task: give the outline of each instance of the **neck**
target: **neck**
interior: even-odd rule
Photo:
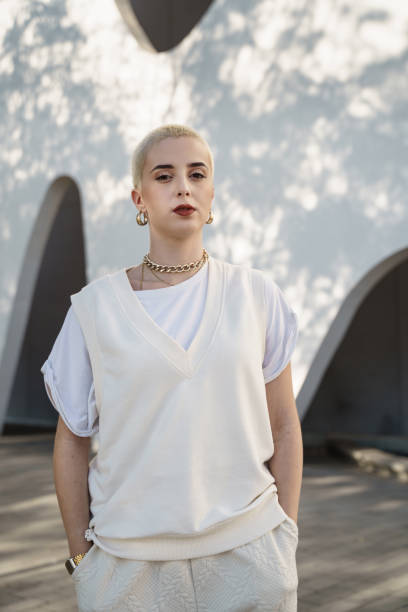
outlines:
[[[148,255],[151,260],[155,263],[169,266],[172,265],[183,265],[198,261],[203,257],[203,246],[201,242],[196,241],[192,244],[177,244],[176,246],[172,247],[162,243],[156,245],[151,243],[149,248]]]

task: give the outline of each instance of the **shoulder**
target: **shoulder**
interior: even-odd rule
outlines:
[[[217,265],[223,268],[225,272],[230,278],[238,280],[245,280],[247,279],[251,281],[253,280],[261,282],[263,279],[263,274],[264,274],[262,270],[245,265],[239,264],[235,264],[224,260],[213,258]]]
[[[224,269],[225,277],[230,288],[236,287],[250,294],[256,298],[260,306],[265,305],[265,296],[267,277],[263,270],[249,266],[240,264],[236,264],[221,260],[217,260],[217,263]]]
[[[272,286],[277,286],[270,273],[265,271],[265,270],[241,264],[235,264],[222,260],[217,260],[220,264],[224,266],[226,270],[228,270],[230,274],[234,274],[238,276],[255,279],[263,283],[268,283]]]

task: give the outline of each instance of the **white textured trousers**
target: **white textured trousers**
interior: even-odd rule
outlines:
[[[113,556],[94,544],[72,574],[76,592],[79,612],[253,612],[296,612],[298,580],[296,557],[298,541],[298,526],[289,516],[278,526],[252,541],[228,551],[209,556],[181,560],[149,561],[127,559]]]

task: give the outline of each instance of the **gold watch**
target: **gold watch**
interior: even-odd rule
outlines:
[[[69,574],[72,574],[77,566],[78,566],[80,562],[87,553],[80,553],[66,560],[65,565]]]

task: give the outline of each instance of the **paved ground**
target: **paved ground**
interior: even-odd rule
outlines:
[[[299,543],[297,555],[299,579],[299,612],[319,611],[332,612],[345,612],[356,610],[363,612],[385,612],[408,611],[408,484],[366,472],[339,459],[305,459],[302,494],[299,516]],[[43,434],[32,436],[0,436],[1,473],[0,478],[1,503],[0,510],[0,610],[10,612],[35,610],[60,612],[76,610],[73,582],[64,566],[68,550],[54,489],[52,469],[53,434]]]

